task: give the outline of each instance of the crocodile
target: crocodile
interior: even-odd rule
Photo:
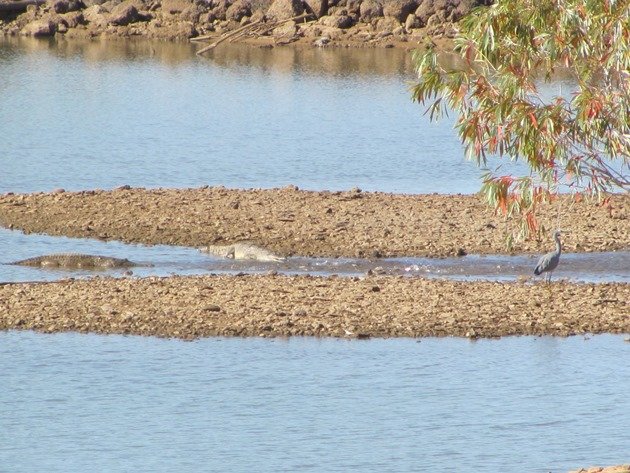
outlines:
[[[127,259],[104,256],[73,253],[59,253],[39,256],[8,263],[13,265],[34,266],[49,268],[62,268],[93,269],[126,268],[140,265]]]
[[[200,251],[214,255],[226,258],[242,260],[254,260],[268,262],[276,262],[285,261],[284,257],[278,256],[266,249],[247,242],[238,242],[230,245],[211,245],[199,248]]]

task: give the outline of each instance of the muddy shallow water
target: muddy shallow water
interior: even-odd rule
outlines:
[[[115,241],[106,242],[94,239],[68,238],[34,234],[26,235],[20,232],[0,228],[0,246],[8,249],[4,254],[4,260],[0,262],[0,282],[52,281],[70,277],[91,277],[96,275],[123,276],[130,271],[137,277],[156,276],[251,273],[310,274],[315,275],[364,276],[370,273],[414,277],[443,278],[472,281],[479,280],[513,281],[534,278],[532,271],[538,257],[534,255],[467,255],[462,257],[432,258],[409,257],[403,258],[325,258],[289,257],[283,262],[236,261],[212,256],[193,248],[168,245],[150,245],[128,244]],[[562,264],[554,274],[554,279],[588,282],[630,282],[630,252],[579,253],[563,254]],[[6,264],[9,262],[52,253],[80,253],[126,258],[140,265],[136,267],[105,270],[94,270],[59,268],[41,268]]]

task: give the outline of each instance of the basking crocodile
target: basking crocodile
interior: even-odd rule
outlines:
[[[285,258],[278,256],[267,250],[250,243],[244,242],[240,242],[229,245],[211,245],[199,248],[200,251],[226,258],[242,260],[250,260],[279,262],[285,260]]]
[[[127,259],[95,255],[71,253],[60,253],[40,256],[13,262],[7,264],[27,266],[36,266],[50,268],[65,268],[88,269],[98,269],[121,268],[133,267],[140,265]]]

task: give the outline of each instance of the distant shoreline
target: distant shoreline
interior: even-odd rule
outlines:
[[[174,41],[205,39],[200,47],[220,41],[243,43],[259,47],[271,47],[291,45],[307,45],[311,47],[398,47],[413,49],[432,43],[447,44],[456,34],[458,21],[475,6],[490,3],[486,0],[442,2],[424,2],[420,0],[375,2],[371,0],[362,0],[345,5],[321,0],[307,0],[299,2],[263,0],[256,2],[237,0],[225,2],[182,0],[166,0],[159,2],[144,0],[87,0],[83,2],[74,0],[23,0],[19,1],[0,1],[0,36],[18,36],[72,38],[144,38]]]

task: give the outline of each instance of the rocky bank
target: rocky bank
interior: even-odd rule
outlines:
[[[426,41],[428,36],[448,38],[454,36],[457,21],[478,5],[489,3],[488,0],[16,0],[0,0],[0,34],[43,37],[60,36],[72,38],[115,37],[137,37],[185,40],[205,36],[210,39],[245,28],[238,41],[254,41],[263,46],[281,45],[295,42],[323,46],[332,45],[355,46],[392,46],[415,47]],[[257,28],[248,32],[246,27],[256,24]]]

